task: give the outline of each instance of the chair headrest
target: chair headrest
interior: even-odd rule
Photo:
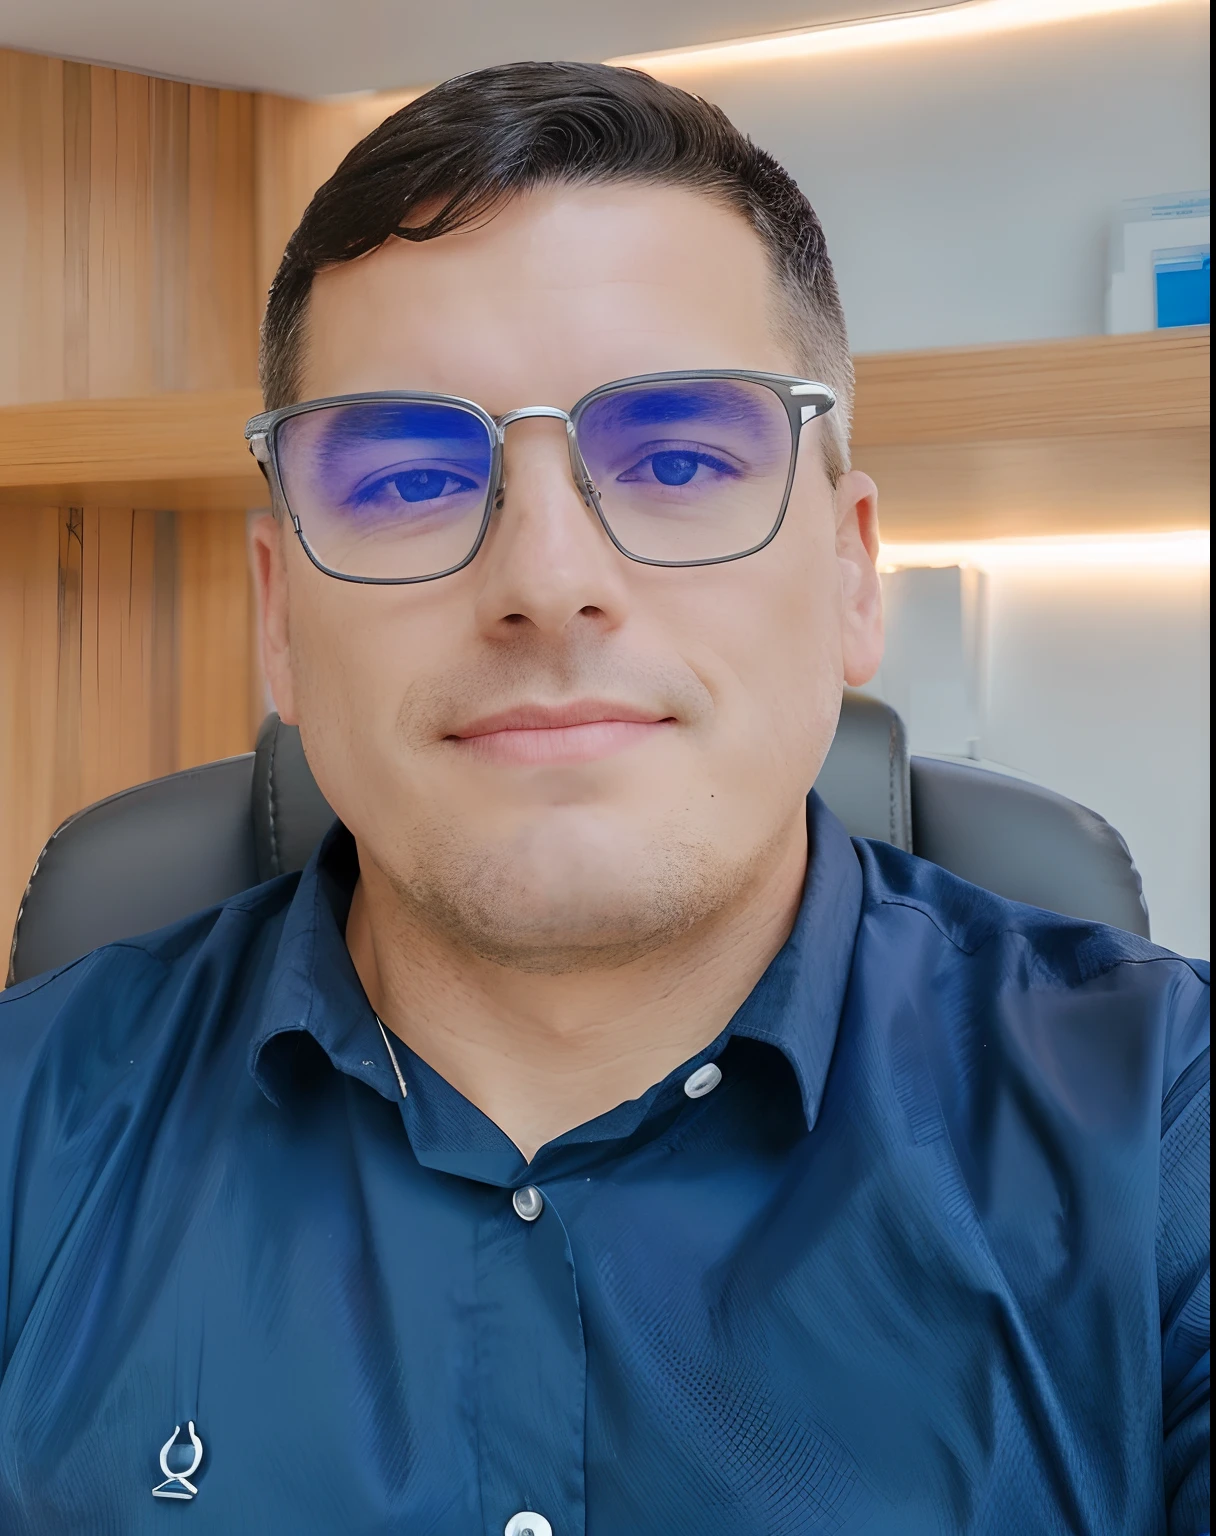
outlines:
[[[138,785],[96,802],[67,819],[47,841],[32,872],[14,925],[7,983],[17,982],[70,962],[104,944],[143,933],[216,904],[259,882],[250,795],[252,754],[243,754]]]
[[[336,817],[316,783],[305,756],[298,727],[284,724],[274,711],[266,716],[258,733],[253,762],[252,801],[255,853],[259,882],[303,868],[317,844]]]
[[[888,705],[850,690],[845,694],[838,731],[815,786],[852,835],[883,840],[910,851],[912,844],[908,748],[901,719]],[[274,712],[264,720],[256,744],[253,777],[253,811],[258,875],[263,880],[301,868],[335,817],[310,771],[297,727],[285,725]]]

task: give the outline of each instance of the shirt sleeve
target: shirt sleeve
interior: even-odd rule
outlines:
[[[1210,1228],[1209,1224],[1210,1058],[1206,1049],[1186,1067],[1165,1098],[1162,1117],[1161,1182],[1157,1248],[1157,1265],[1161,1311],[1165,1501],[1169,1536],[1202,1536],[1210,1530]]]

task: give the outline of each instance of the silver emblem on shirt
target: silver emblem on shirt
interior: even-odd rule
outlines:
[[[175,1473],[169,1466],[168,1458],[181,1432],[181,1425],[176,1425],[173,1433],[160,1450],[159,1462],[166,1479],[151,1490],[155,1497],[190,1501],[196,1496],[198,1489],[190,1480],[197,1472],[203,1458],[203,1444],[196,1431],[194,1421],[189,1421],[187,1426],[192,1455],[190,1465]]]

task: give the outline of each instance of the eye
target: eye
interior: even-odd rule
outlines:
[[[683,485],[693,478],[698,468],[698,458],[690,453],[662,452],[651,456],[651,469],[656,479],[666,485]]]
[[[704,451],[681,447],[655,450],[645,455],[615,477],[621,483],[658,484],[671,487],[681,487],[689,484],[699,477],[700,481],[713,482],[737,478],[740,471],[720,457]]]
[[[470,494],[480,497],[484,486],[484,477],[460,473],[454,469],[435,464],[417,465],[407,467],[393,466],[366,477],[344,499],[344,504],[351,510],[393,519],[402,512],[403,504],[423,510],[427,508],[449,514],[454,508],[467,509]]]
[[[394,475],[388,482],[403,502],[412,503],[431,501],[474,489],[474,482],[464,477],[445,470],[431,468],[410,470]]]

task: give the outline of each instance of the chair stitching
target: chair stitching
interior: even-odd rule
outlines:
[[[15,985],[15,964],[20,928],[25,909],[34,883],[53,843],[60,834],[75,817],[69,817],[52,833],[40,852],[23,893],[16,918],[10,948],[6,986]]]

